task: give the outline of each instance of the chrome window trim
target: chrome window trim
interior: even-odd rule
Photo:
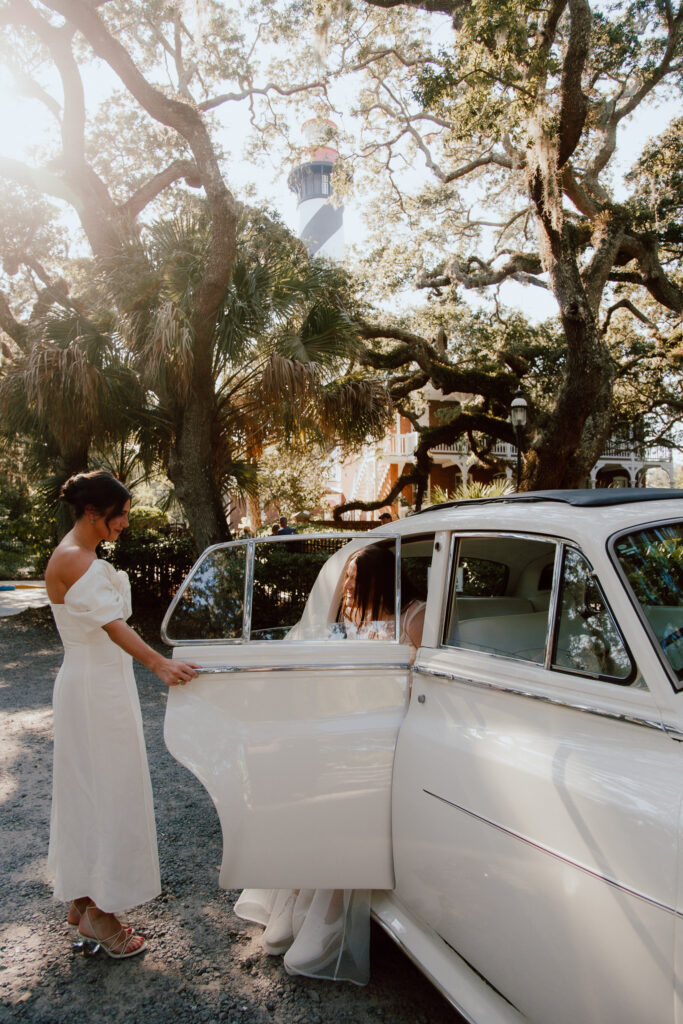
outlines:
[[[551,655],[550,671],[563,673],[575,676],[594,679],[620,686],[631,686],[638,677],[639,671],[637,663],[616,617],[613,612],[598,575],[595,570],[592,562],[580,547],[573,545],[578,554],[586,563],[604,605],[631,665],[631,671],[627,676],[621,677],[597,674],[586,672],[576,668],[572,669],[565,666],[555,665],[552,661],[555,645],[555,641],[559,635],[560,622],[559,618],[555,618],[552,640],[550,651]],[[564,567],[566,549],[572,545],[563,544],[561,572]],[[559,604],[559,592],[562,580],[558,580],[558,606]]]
[[[491,537],[518,540],[546,541],[555,545],[555,559],[553,569],[553,582],[549,605],[543,666],[550,671],[577,677],[594,679],[618,686],[629,686],[638,676],[638,666],[610,605],[591,561],[578,543],[574,540],[557,535],[504,530],[468,531],[457,532],[453,530],[451,536],[451,552],[449,566],[449,596],[442,626],[440,649],[452,651],[463,650],[488,657],[519,661],[529,664],[538,664],[524,659],[507,659],[502,655],[478,651],[472,648],[454,646],[446,643],[445,638],[447,617],[450,613],[454,563],[453,548],[463,539],[479,538],[484,539]],[[567,548],[576,551],[586,562],[593,574],[601,596],[630,661],[632,670],[626,681],[615,676],[600,675],[560,666],[555,666],[552,662],[557,631],[559,627],[558,613],[561,584],[561,573]],[[628,531],[620,531],[619,536]]]
[[[678,726],[624,712],[611,711],[558,696],[550,696],[516,686],[473,679],[443,670],[417,665],[413,665],[413,673],[446,680],[468,686],[486,689],[498,693],[506,693],[549,704],[563,707],[604,718],[660,731],[679,741],[683,740],[683,735]]]
[[[544,666],[548,671],[552,670],[552,660],[556,637],[559,626],[558,611],[561,586],[559,582],[564,562],[564,554],[567,543],[563,541],[556,544],[551,595],[549,603]]]
[[[246,557],[244,588],[243,605],[243,620],[242,637],[244,641],[248,641],[250,637],[252,616],[252,609],[254,578],[255,544],[255,539],[251,539],[253,543],[248,543]]]
[[[451,647],[445,643],[447,622],[450,624],[451,609],[453,597],[454,589],[456,585],[455,572],[457,565],[460,540],[461,535],[452,532],[450,536],[450,543],[446,578],[447,588],[446,600],[442,602],[442,613],[439,633],[440,641],[440,647]]]
[[[615,551],[615,544],[620,538],[631,533],[683,522],[683,518],[670,518],[644,523],[637,523],[627,528],[623,528],[608,537],[606,543],[607,554],[626,593],[628,599],[635,611],[650,641],[675,693],[683,693],[683,680],[679,681],[674,675],[672,667],[663,653],[659,642],[650,624],[645,616],[641,605],[632,589]]]
[[[477,813],[472,810],[454,802],[443,796],[423,788],[423,793],[491,827],[505,835],[515,839],[552,858],[577,869],[593,878],[604,882],[622,892],[676,917],[683,917],[683,911],[671,906],[626,885],[607,875],[592,868],[572,858],[567,857],[548,847]]]
[[[544,664],[552,654],[551,627],[555,620],[551,614],[556,612],[559,596],[559,585],[556,571],[557,567],[558,551],[567,546],[583,554],[577,542],[557,535],[522,531],[498,530],[465,530],[461,532],[453,530],[451,536],[452,545],[448,569],[449,573],[449,596],[442,626],[440,649],[457,651],[464,650],[485,654],[487,652],[477,652],[470,648],[453,646],[445,642],[447,617],[450,613],[452,590],[454,583],[453,572],[455,561],[452,549],[465,539],[485,539],[493,537],[497,539],[530,540],[537,542],[547,542],[555,545],[555,559],[553,571],[553,587],[549,604]],[[502,657],[498,655],[489,654],[490,657]],[[525,659],[511,659],[517,661]]]

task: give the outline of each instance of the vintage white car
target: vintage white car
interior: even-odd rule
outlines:
[[[442,505],[352,539],[316,535],[243,541],[207,549],[189,575],[164,619],[163,632],[176,657],[202,663],[204,671],[191,686],[170,690],[165,729],[168,747],[204,784],[219,811],[224,844],[220,883],[224,887],[373,889],[373,914],[469,1021],[551,1024],[663,1024],[683,1019],[683,493],[643,489],[549,492]],[[393,638],[347,636],[339,617],[342,572],[350,554],[367,543],[387,545],[395,552],[395,588],[410,586],[427,601],[422,644],[412,665],[410,647]]]

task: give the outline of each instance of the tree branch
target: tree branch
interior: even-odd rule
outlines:
[[[588,0],[569,0],[570,20],[570,29],[569,40],[564,59],[560,91],[561,99],[559,125],[558,168],[561,169],[574,152],[580,140],[585,122],[588,106],[587,98],[582,89],[582,77],[590,47],[592,18]]]
[[[627,309],[639,320],[646,325],[656,329],[656,325],[643,313],[635,307],[631,301],[627,299],[623,299],[610,306],[607,311],[606,316],[601,328],[601,333],[606,334],[611,319],[614,313],[620,309]]]
[[[230,277],[235,254],[236,207],[234,198],[225,185],[210,137],[199,110],[192,103],[170,97],[147,81],[121,43],[113,37],[88,0],[50,0],[49,6],[60,13],[83,34],[97,55],[108,64],[139,103],[155,120],[174,129],[187,141],[192,151],[211,212],[211,240],[206,268],[197,293],[196,317],[198,322],[206,322],[218,307]],[[201,346],[207,359],[210,340],[207,332],[203,336],[205,344]]]
[[[27,326],[16,320],[11,311],[7,297],[4,292],[0,291],[0,327],[16,344],[22,351],[26,351],[28,336],[28,331]]]
[[[479,260],[476,261],[481,270],[479,274],[471,272],[471,261],[464,262],[455,257],[448,260],[443,274],[437,275],[421,274],[416,283],[418,288],[446,287],[456,281],[468,289],[479,289],[499,284],[508,279],[521,280],[525,283],[529,283],[529,275],[540,275],[544,271],[539,257],[533,254],[517,253],[512,256],[503,266],[497,269]]]
[[[178,180],[184,180],[189,187],[200,188],[202,184],[196,165],[192,160],[178,160],[174,161],[166,168],[147,181],[134,192],[119,208],[124,215],[132,220],[169,185]]]

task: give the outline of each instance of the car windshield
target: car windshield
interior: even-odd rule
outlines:
[[[654,633],[660,648],[679,682],[683,684],[683,523],[677,522],[642,529],[621,537],[616,541],[614,549],[635,597]]]

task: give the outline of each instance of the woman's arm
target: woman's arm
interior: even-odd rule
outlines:
[[[116,619],[102,627],[106,632],[111,640],[125,651],[152,671],[168,686],[181,685],[197,676],[196,670],[200,666],[167,658],[155,651],[122,619]]]

